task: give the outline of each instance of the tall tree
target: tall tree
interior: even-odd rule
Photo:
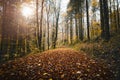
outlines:
[[[54,41],[53,48],[55,48],[57,43],[58,36],[58,32],[59,22],[60,12],[61,8],[60,10],[61,6],[61,0],[57,1],[59,2],[56,1],[54,5],[55,7],[54,6],[55,18],[55,32]],[[58,6],[57,4],[58,2]]]
[[[110,38],[109,25],[109,16],[108,12],[109,14],[108,8],[108,4],[107,0],[99,0],[100,4],[100,9],[101,23],[101,30],[102,28],[101,36],[104,40],[108,41]]]
[[[43,10],[44,6],[44,0],[42,0],[41,5],[41,9],[40,22],[40,36],[39,34],[40,39],[39,37],[40,43],[39,44],[40,48],[39,48],[41,52],[42,48],[42,31],[43,33],[42,29],[43,23],[42,24],[43,20],[43,12],[44,8]]]
[[[37,38],[37,47],[40,48],[39,43],[40,43],[39,38],[39,17],[38,12],[39,8],[38,10],[39,3],[38,5],[38,0],[36,0],[36,16],[37,28],[37,36],[36,34]]]
[[[118,28],[117,24],[117,20],[116,7],[116,0],[113,0],[113,9],[114,15],[113,13],[114,17],[114,24],[115,22],[114,26],[115,28],[115,32],[117,32]]]
[[[119,29],[120,27],[120,18],[119,7],[119,3],[120,5],[119,0],[117,0],[116,4],[117,2],[117,25]]]
[[[89,41],[90,39],[90,37],[89,32],[90,34],[89,29],[89,9],[88,0],[86,0],[86,12],[87,18],[86,16],[87,20],[87,37]]]
[[[83,41],[84,36],[83,35],[83,5],[84,1],[82,0],[81,0],[78,2],[79,8],[78,6],[79,12],[79,17],[80,15],[79,20],[79,40]]]
[[[43,16],[43,12],[44,4],[44,0],[41,1],[41,6],[40,19],[40,23],[39,20],[39,2],[40,1],[36,0],[36,14],[37,28],[37,37],[38,41],[37,42],[39,50],[42,51],[42,28]]]
[[[49,36],[50,30],[49,32],[50,26],[49,22],[50,20],[49,21],[50,15],[50,3],[48,0],[48,4],[46,4],[47,9],[46,7],[47,19],[47,41],[48,51],[50,46],[50,41]]]
[[[70,43],[73,44],[73,19],[71,18],[73,18],[71,13],[70,20]]]

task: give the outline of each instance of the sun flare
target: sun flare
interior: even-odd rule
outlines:
[[[33,9],[28,6],[22,6],[22,15],[26,17],[28,17],[32,15],[33,13]]]

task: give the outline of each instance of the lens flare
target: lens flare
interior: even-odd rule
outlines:
[[[33,9],[28,5],[24,5],[23,4],[22,9],[21,11],[23,16],[28,17],[32,15],[33,13]]]

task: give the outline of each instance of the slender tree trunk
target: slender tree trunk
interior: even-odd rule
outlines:
[[[110,2],[110,6],[109,11],[110,9],[110,18],[109,16],[110,22],[111,27],[113,22],[112,19],[112,9],[111,0],[108,2]]]
[[[49,18],[50,14],[49,16],[50,10],[50,3],[47,9],[46,7],[47,17],[47,47],[48,45],[47,49],[49,50],[50,43],[49,42]]]
[[[68,43],[69,39],[69,34],[68,36],[69,32],[68,29],[69,31],[68,21],[67,19],[66,24],[66,31],[65,29],[66,33],[66,43]]]
[[[41,8],[41,12],[40,23],[40,38],[39,39],[40,41],[39,45],[40,47],[39,48],[41,52],[42,48],[42,28],[43,16],[43,12],[44,4],[44,0],[42,0]]]
[[[53,17],[52,30],[52,48],[54,48],[55,40],[55,23],[54,25],[55,22],[54,17],[55,19],[55,15],[53,13]]]
[[[79,20],[79,38],[82,42],[83,40],[83,32],[82,19],[82,15]],[[80,12],[81,12],[81,16],[82,14],[82,8]]]
[[[46,32],[46,28],[43,33],[43,51],[45,51],[45,44],[46,40],[45,42]]]
[[[102,32],[101,33],[101,38],[105,39],[104,38],[105,31],[104,28],[104,20],[103,7],[103,1],[101,0],[99,0],[100,4],[100,15],[101,27]]]
[[[114,24],[115,28],[115,31],[116,33],[118,28],[117,23],[117,18],[116,14],[117,16],[116,11],[116,5],[115,7],[116,3],[115,5],[115,0],[113,0],[114,7],[113,5],[114,11],[114,22],[115,26]]]
[[[5,0],[2,1],[3,11],[2,22],[1,35],[1,44],[0,51],[1,51],[0,55],[3,54],[3,49],[4,43],[3,45],[4,41],[4,28],[5,22],[5,18],[6,14],[5,16],[6,12],[6,9]]]
[[[80,40],[79,39],[79,32],[78,34],[79,29],[78,26],[79,28],[78,24],[79,20],[78,22],[79,19],[78,18],[79,8],[80,4],[79,6],[80,2],[79,1],[76,5],[75,14],[75,26],[76,34],[75,32],[76,36],[76,41]]]
[[[62,29],[62,43],[64,43],[64,37],[63,26]]]
[[[56,30],[55,35],[55,37],[54,48],[56,47],[58,35],[58,25],[59,17],[59,13],[58,16],[56,20],[56,27],[55,32]]]
[[[88,40],[90,40],[89,27],[89,9],[88,0],[86,0],[86,9],[87,21],[87,36]]]
[[[48,50],[49,50],[50,43],[49,42],[49,20],[48,22],[49,19],[47,15],[47,27],[48,31],[47,35],[48,37],[47,38]]]
[[[75,18],[75,25],[76,35],[76,39],[78,42],[78,20],[79,19]]]
[[[73,25],[72,20],[72,15],[70,18],[70,43],[73,44],[73,30],[72,23]]]
[[[40,48],[39,43],[40,43],[39,38],[39,17],[38,12],[38,8],[39,4],[38,6],[38,0],[36,0],[36,16],[37,28],[37,35],[36,33],[37,39],[37,47]]]
[[[17,34],[16,47],[16,52],[18,55],[19,51],[19,23],[17,26]]]
[[[119,10],[119,0],[117,0],[117,25],[119,29],[120,27],[120,20],[119,17],[120,19],[119,13],[120,15]]]
[[[79,40],[83,41],[83,31],[82,20],[83,16],[82,18],[82,4],[83,3],[79,2],[79,12],[80,16],[79,21]]]
[[[6,54],[7,53],[8,45],[8,39],[7,41],[8,37],[8,27],[9,23],[8,25],[9,21],[9,17],[7,17],[8,15],[7,11],[8,13],[8,8],[9,4],[5,4],[8,2],[5,0],[2,1],[3,10],[2,23],[2,28],[1,32],[2,30],[1,39],[1,52],[2,54]]]
[[[107,42],[110,38],[109,25],[109,14],[108,5],[108,1],[107,0],[103,0],[104,6],[104,14],[105,22],[104,20],[105,28],[105,40],[107,40]]]
[[[55,39],[54,44],[54,48],[56,48],[57,41],[58,35],[58,31],[59,23],[58,25],[59,21],[60,11],[61,4],[61,0],[60,0],[58,6],[58,11],[55,12],[57,12],[56,15],[56,25],[55,32],[56,30],[55,34],[55,38],[54,41]]]

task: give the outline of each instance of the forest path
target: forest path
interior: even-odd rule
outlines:
[[[87,79],[94,80],[114,80],[113,78],[113,74],[102,64],[98,63],[94,60],[91,59],[86,55],[82,52],[78,52],[74,50],[67,48],[58,48],[58,49],[46,51],[42,53],[38,54],[30,55],[26,57],[18,59],[14,61],[10,61],[6,63],[1,65],[0,68],[0,80],[89,80]]]

